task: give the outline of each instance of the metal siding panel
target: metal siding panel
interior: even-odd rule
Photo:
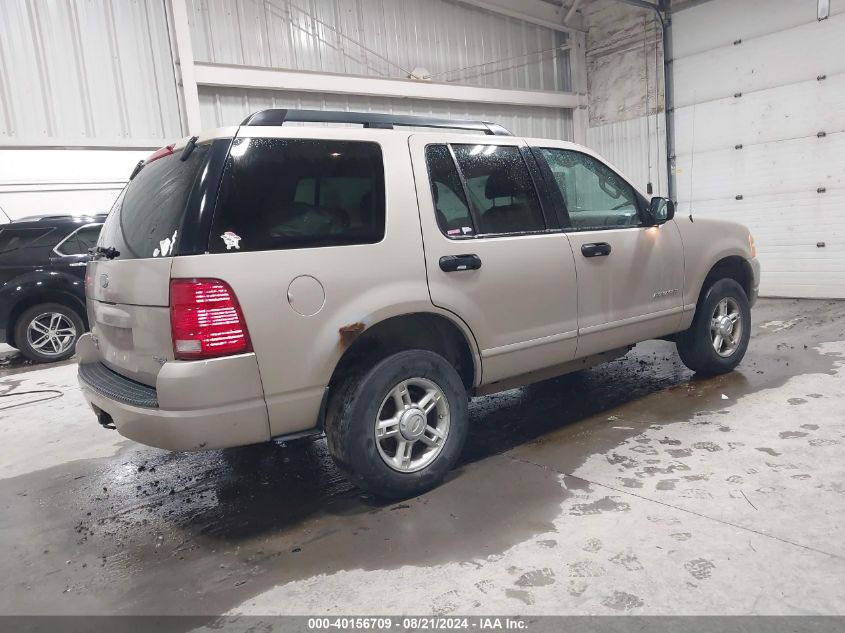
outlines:
[[[674,53],[676,59],[733,44],[737,39],[745,41],[812,22],[816,20],[818,0],[742,0],[742,11],[736,11],[737,0],[711,0],[705,4],[680,11],[672,15],[673,27],[677,32],[683,32],[683,37],[675,38]],[[831,15],[845,12],[845,2],[832,2]]]
[[[762,270],[761,292],[764,296],[845,297],[845,163],[845,57],[841,54],[845,28],[845,8],[824,22],[815,21],[815,1],[753,0],[739,4],[717,0],[677,14],[673,30],[677,54],[687,56],[675,61],[679,213],[688,213],[691,206],[695,216],[736,220],[748,225],[755,236]],[[708,25],[730,25],[716,34]],[[816,81],[817,75],[828,75],[825,81]],[[827,132],[824,138],[815,137],[819,131]]]
[[[161,0],[69,0],[65,2],[48,2],[44,0],[8,0],[0,3],[0,21],[3,26],[0,48],[4,72],[0,87],[3,111],[0,145],[157,145],[180,134],[179,112],[165,15]]]
[[[587,129],[587,145],[604,157],[622,172],[632,183],[644,189],[650,181],[654,187],[654,195],[666,195],[668,191],[668,184],[666,180],[665,157],[666,138],[665,129],[665,116],[661,113],[657,118],[653,114],[648,120],[644,117],[627,120]],[[649,161],[649,149],[652,154]]]
[[[695,154],[693,174],[690,170],[689,157],[679,157],[678,187],[680,200],[679,213],[689,213],[690,177],[694,188],[692,205],[694,216],[721,218],[742,222],[750,228],[757,243],[762,270],[761,294],[765,296],[845,297],[845,215],[841,212],[845,204],[845,166],[840,159],[845,153],[845,132],[822,139],[813,137],[756,145],[741,151],[724,150]],[[826,248],[816,248],[816,242],[826,242]],[[825,187],[826,193],[816,193],[816,187]]]
[[[729,45],[674,61],[673,67],[675,82],[675,105],[678,107],[731,96],[737,93],[746,93],[808,80],[823,74],[830,76],[845,72],[845,57],[842,53],[842,43],[845,38],[845,14],[839,14],[821,22],[810,23],[754,39],[737,46]],[[684,40],[684,32],[676,29],[673,33],[674,41]]]
[[[567,54],[557,51],[534,54],[566,42],[565,34],[479,9],[442,0],[250,0],[244,9],[236,0],[194,0],[190,18],[195,57],[198,62],[256,65],[279,68],[386,77],[406,77],[414,67],[423,67],[443,80],[488,87],[565,90],[569,82]],[[255,24],[262,12],[265,16],[265,35]],[[487,62],[497,62],[480,68],[459,70]]]
[[[825,187],[829,190],[845,188],[845,133],[837,133],[821,139],[815,137],[784,140],[751,146],[741,151],[731,149],[695,153],[693,163],[693,201],[780,193],[786,194],[804,191],[814,191],[819,187]],[[690,200],[690,171],[691,155],[678,156],[678,198],[684,200]]]
[[[402,99],[277,91],[212,88],[200,87],[201,114],[205,127],[219,127],[237,124],[250,113],[270,107],[399,113],[436,116],[448,118],[481,119],[500,123],[517,135],[528,137],[541,137],[569,140],[573,138],[571,110],[534,107],[501,106],[493,104],[466,104],[426,100]]]
[[[675,113],[675,126],[678,139],[683,139],[684,144],[678,143],[677,155],[689,154],[691,150],[692,128],[694,123],[696,132],[696,153],[719,149],[730,149],[741,143],[746,150],[750,144],[815,136],[820,132],[831,134],[845,131],[845,73],[820,81],[812,80],[748,94],[738,99],[731,97],[677,109]]]
[[[754,236],[762,269],[760,293],[765,296],[840,298],[845,297],[845,214],[841,213],[845,205],[845,189],[839,188],[822,195],[809,191],[780,194],[766,194],[746,196],[742,201],[727,198],[694,203],[694,216],[738,221],[748,226]],[[688,202],[681,202],[677,214],[688,215],[690,207]],[[821,249],[815,245],[822,241],[827,245]]]

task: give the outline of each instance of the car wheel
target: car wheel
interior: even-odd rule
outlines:
[[[456,370],[440,355],[424,350],[408,350],[389,356],[370,369],[351,376],[338,387],[329,404],[326,421],[326,433],[329,451],[337,464],[359,486],[380,496],[395,498],[409,497],[423,492],[439,484],[456,463],[466,438],[468,421],[468,399],[466,390]]]
[[[733,279],[721,279],[712,285],[707,291],[697,310],[693,323],[688,330],[677,335],[676,342],[678,352],[684,364],[693,371],[704,374],[719,374],[728,372],[734,369],[744,357],[749,342],[751,325],[751,317],[748,299],[742,287]]]
[[[46,303],[33,306],[25,310],[17,320],[15,328],[15,345],[26,358],[36,362],[54,362],[66,359],[73,355],[77,340],[85,330],[85,326],[80,315],[73,309],[59,303]]]

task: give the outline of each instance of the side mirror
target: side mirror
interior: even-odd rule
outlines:
[[[675,213],[675,203],[671,199],[660,197],[653,197],[650,202],[648,212],[648,220],[649,225],[654,226],[664,224],[673,218]]]

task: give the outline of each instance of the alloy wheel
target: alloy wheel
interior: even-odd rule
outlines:
[[[719,301],[715,308],[711,317],[711,340],[713,348],[718,355],[725,358],[731,356],[737,349],[741,340],[743,323],[740,309],[738,303],[733,298],[727,297]]]
[[[75,342],[77,337],[77,330],[69,317],[59,312],[47,312],[38,315],[31,320],[27,328],[27,340],[30,346],[39,353],[48,357],[59,356],[68,351]]]
[[[375,424],[375,441],[379,454],[388,466],[397,471],[407,473],[419,471],[432,463],[442,450],[448,436],[450,424],[450,416],[447,398],[439,386],[426,378],[411,378],[398,383],[384,399],[379,408]]]

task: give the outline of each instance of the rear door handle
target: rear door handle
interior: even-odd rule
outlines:
[[[589,243],[581,245],[581,251],[584,257],[591,257],[608,256],[611,252],[611,244],[604,242],[597,243]]]
[[[463,254],[461,255],[452,255],[444,256],[439,259],[440,268],[445,272],[451,272],[467,270],[476,270],[481,268],[482,263],[480,258],[475,254]]]

